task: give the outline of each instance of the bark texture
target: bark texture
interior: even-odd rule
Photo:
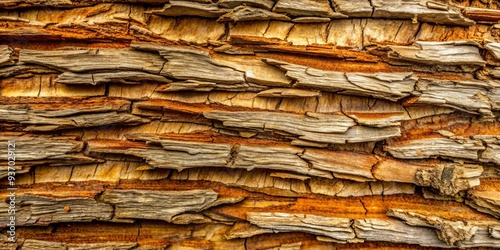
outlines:
[[[0,249],[310,249],[500,248],[500,23],[499,1],[343,0],[56,0],[0,0],[0,150],[1,156]],[[11,180],[16,184],[16,242],[10,242],[8,232]],[[7,168],[8,146],[15,140],[15,180]]]

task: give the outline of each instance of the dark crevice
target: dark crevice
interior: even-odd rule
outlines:
[[[370,15],[370,17],[373,17],[375,10],[374,6],[373,5],[372,0],[368,0],[370,4],[371,8],[372,6],[372,11]]]
[[[71,181],[74,170],[74,167],[76,166],[70,166],[71,168],[70,177],[69,175],[68,181]]]
[[[409,42],[413,42],[411,43],[415,42],[421,30],[423,24],[424,23],[420,22],[418,23],[418,27],[415,33],[412,38],[411,38]]]
[[[367,215],[368,211],[365,204],[364,203],[362,199],[359,199],[359,200],[363,207],[365,211],[365,217]]]
[[[233,145],[231,148],[230,153],[228,157],[227,164],[228,167],[233,167],[235,166],[235,162],[237,158],[239,153],[240,145]]]
[[[329,0],[329,3],[331,8],[334,12],[339,13],[336,9],[335,7],[336,5],[335,0]]]
[[[141,233],[142,225],[141,221],[138,221],[138,230],[137,235],[135,241],[138,242],[139,238]]]

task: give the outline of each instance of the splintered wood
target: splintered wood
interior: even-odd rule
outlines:
[[[286,249],[351,249],[500,248],[500,1],[473,0],[143,0],[0,0],[0,154],[3,158],[0,173],[0,249],[236,249],[240,250]]]

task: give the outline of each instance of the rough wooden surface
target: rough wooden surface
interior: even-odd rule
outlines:
[[[9,0],[0,2],[0,153],[3,157],[0,172],[0,249],[235,249],[248,250],[279,249],[373,249],[500,248],[500,13],[499,1],[341,0],[169,0],[83,0]],[[9,179],[14,181],[16,197],[16,242],[9,241],[10,201]],[[15,140],[15,167],[7,167],[8,147]]]

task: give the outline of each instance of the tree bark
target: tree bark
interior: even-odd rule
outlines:
[[[0,148],[1,158],[0,249],[346,249],[375,248],[398,249],[429,248],[500,248],[500,5],[499,1],[341,0],[115,0],[111,1],[91,0],[9,0],[0,2]]]

